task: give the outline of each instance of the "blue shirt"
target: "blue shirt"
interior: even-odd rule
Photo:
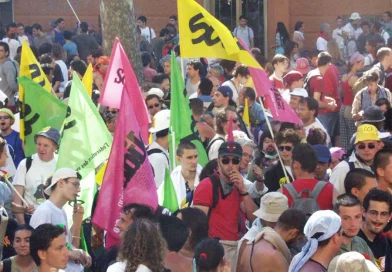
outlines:
[[[265,115],[263,111],[262,106],[256,102],[254,102],[252,106],[249,109],[250,114],[254,116],[256,119],[256,123],[262,125],[265,123]]]
[[[65,43],[64,37],[63,36],[63,32],[58,32],[55,28],[54,32],[55,34],[54,39],[56,44],[57,43],[63,46]]]
[[[22,147],[22,141],[20,138],[20,133],[13,130],[9,135],[3,137],[7,142],[9,149],[10,154],[12,158],[16,168],[17,168],[19,164],[25,157]]]
[[[63,46],[64,51],[68,52],[67,53],[67,61],[69,61],[70,60],[72,56],[80,54],[78,52],[77,45],[73,42],[69,42],[71,43],[65,43]]]

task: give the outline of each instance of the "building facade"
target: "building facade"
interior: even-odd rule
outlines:
[[[297,21],[303,21],[305,25],[306,48],[315,48],[315,42],[318,36],[319,28],[322,23],[330,23],[333,30],[335,26],[335,20],[337,16],[347,17],[353,12],[358,12],[365,18],[373,19],[384,12],[392,9],[392,0],[367,1],[359,0],[330,0],[326,1],[318,0],[196,0],[229,28],[233,30],[238,23],[238,18],[242,13],[249,18],[249,25],[253,28],[255,35],[255,45],[269,56],[274,52],[270,49],[275,43],[275,34],[277,22],[283,22],[291,35],[294,31],[294,26]],[[29,25],[38,22],[46,29],[50,29],[50,22],[60,17],[65,18],[67,28],[74,28],[77,21],[67,1],[63,0],[9,0],[0,0],[0,19],[4,26],[12,20]],[[168,17],[177,13],[176,0],[134,0],[136,16],[144,14],[148,19],[148,25],[152,26],[157,33],[168,23]],[[100,0],[69,0],[80,20],[92,22],[98,30],[99,12],[99,6]]]

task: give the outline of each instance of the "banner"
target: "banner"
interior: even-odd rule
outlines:
[[[201,57],[212,58],[218,58],[236,61],[255,68],[261,68],[257,61],[249,54],[232,34],[228,28],[212,15],[208,12],[194,0],[177,0],[178,10],[179,33],[180,37],[187,37],[180,40],[181,54],[181,58],[197,58]]]
[[[100,103],[102,105],[118,109],[120,108],[121,98],[124,89],[128,92],[128,97],[132,98],[131,102],[134,110],[137,113],[136,117],[144,143],[148,145],[149,134],[148,129],[151,122],[144,99],[139,86],[138,82],[131,65],[118,39],[116,37],[111,55],[111,60],[105,80],[103,88],[100,94]]]
[[[158,192],[158,196],[159,204],[164,207],[168,209],[171,213],[175,213],[179,208],[178,199],[177,201],[177,196],[168,168],[166,168],[165,171],[165,176],[163,184],[159,187]]]
[[[82,81],[85,88],[85,89],[90,97],[92,97],[93,79],[93,68],[91,62],[88,66],[86,71],[83,77]]]
[[[198,152],[198,163],[203,167],[208,161],[208,157],[199,136],[197,128],[197,123],[193,119],[189,101],[180,69],[179,68],[174,54],[171,55],[171,88],[170,119],[169,151],[169,154],[172,156],[170,161],[172,170],[176,167],[176,158],[175,160],[176,149],[181,140],[189,140],[196,145]]]
[[[95,174],[95,168],[107,160],[109,156],[113,138],[106,126],[97,109],[91,100],[78,76],[74,71],[70,96],[69,99],[66,119],[61,137],[61,141],[57,159],[56,169],[67,167],[75,170],[80,173],[82,177],[80,198],[84,203],[85,218],[91,215],[91,210],[96,189]],[[67,218],[72,218],[72,214]]]
[[[25,108],[25,120],[24,124],[25,140],[24,152],[26,157],[30,156],[36,153],[36,147],[34,137],[36,134],[46,127],[53,127],[60,131],[66,116],[67,106],[56,97],[45,90],[31,79],[25,76],[20,76],[18,79],[19,84],[28,91],[25,94],[24,102]]]
[[[248,98],[245,98],[244,101],[244,105],[243,120],[245,124],[248,129],[250,128],[250,118],[249,113]]]
[[[124,206],[131,203],[137,203],[147,205],[156,210],[158,203],[156,187],[152,170],[142,138],[128,92],[122,92],[122,97],[120,110],[118,115],[112,148],[108,162],[102,186],[100,191],[96,208],[96,212],[92,220],[94,224],[107,231],[106,248],[110,248],[119,243],[119,231],[115,226],[117,220],[119,220],[120,214]]]
[[[51,85],[46,76],[43,72],[39,63],[35,57],[29,46],[25,40],[23,40],[19,76],[25,76],[31,79],[36,83],[43,87],[46,91],[51,92],[52,88]],[[23,141],[26,138],[24,133],[25,129],[24,125],[25,119],[25,113],[24,102],[25,92],[24,88],[21,84],[19,87],[20,115],[20,137]]]

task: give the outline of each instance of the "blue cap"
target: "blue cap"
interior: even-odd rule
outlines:
[[[315,151],[318,157],[318,162],[326,163],[331,161],[331,154],[327,146],[319,144],[317,145],[313,145],[312,147],[314,151]]]
[[[231,100],[233,97],[233,92],[231,88],[227,86],[221,86],[216,90],[219,92],[221,92],[224,97],[229,97]]]

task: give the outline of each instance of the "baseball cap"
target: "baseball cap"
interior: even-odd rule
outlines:
[[[154,133],[164,130],[169,128],[170,124],[170,110],[166,109],[164,110],[162,110],[155,114],[152,121],[152,126],[149,130],[149,132]]]
[[[268,222],[277,222],[279,217],[283,212],[289,208],[288,205],[288,200],[286,196],[281,193],[277,192],[270,192],[261,197],[260,202],[260,208],[253,213],[256,216]]]
[[[60,134],[58,130],[54,128],[50,127],[43,128],[40,132],[35,135],[34,140],[37,141],[38,136],[41,136],[47,138],[51,140],[57,145],[59,144],[60,136]]]
[[[340,272],[351,271],[372,272],[381,272],[371,261],[366,259],[361,253],[354,251],[350,251],[352,252],[347,252],[337,256],[333,258],[328,267],[328,272]]]
[[[368,124],[362,124],[364,125],[360,125],[357,129],[356,139],[355,144],[359,143],[357,142],[368,141],[380,141],[379,137],[379,133],[376,127],[372,125]]]
[[[293,96],[298,96],[306,98],[308,97],[308,92],[303,88],[295,88],[291,93],[290,91],[290,95]]]
[[[44,192],[48,195],[50,196],[52,190],[50,189],[61,179],[72,178],[76,178],[81,179],[81,177],[79,173],[74,170],[70,168],[59,168],[54,174],[52,178],[52,182],[51,182],[50,186],[47,187]]]
[[[355,12],[353,13],[352,13],[349,19],[350,20],[354,20],[361,19],[360,15],[358,14],[360,13]]]
[[[303,79],[303,75],[300,72],[296,71],[289,71],[283,78],[284,80],[288,86],[292,84],[293,82],[298,81],[302,79]]]
[[[161,99],[163,99],[164,93],[161,89],[157,88],[151,88],[147,93],[147,95],[156,95]]]
[[[331,158],[331,154],[327,146],[319,144],[312,146],[313,150],[317,153],[318,158],[318,162],[326,163],[330,162]]]
[[[225,97],[229,97],[231,100],[233,97],[233,92],[231,88],[227,86],[221,86],[216,90],[221,93],[223,93],[221,94]]]
[[[240,158],[242,157],[242,148],[240,144],[235,142],[223,142],[218,151],[218,156],[219,158],[225,156],[234,156]]]
[[[310,65],[308,59],[304,58],[298,58],[296,61],[296,63],[297,71],[301,73],[303,75],[307,74],[310,70]]]
[[[15,117],[11,110],[10,110],[7,108],[2,108],[1,107],[0,112],[8,114],[11,118],[11,119],[15,120]]]
[[[375,123],[376,122],[380,122],[385,120],[385,117],[381,109],[377,106],[374,105],[369,107],[364,111],[364,115],[362,120],[361,121],[362,123],[369,122]]]

